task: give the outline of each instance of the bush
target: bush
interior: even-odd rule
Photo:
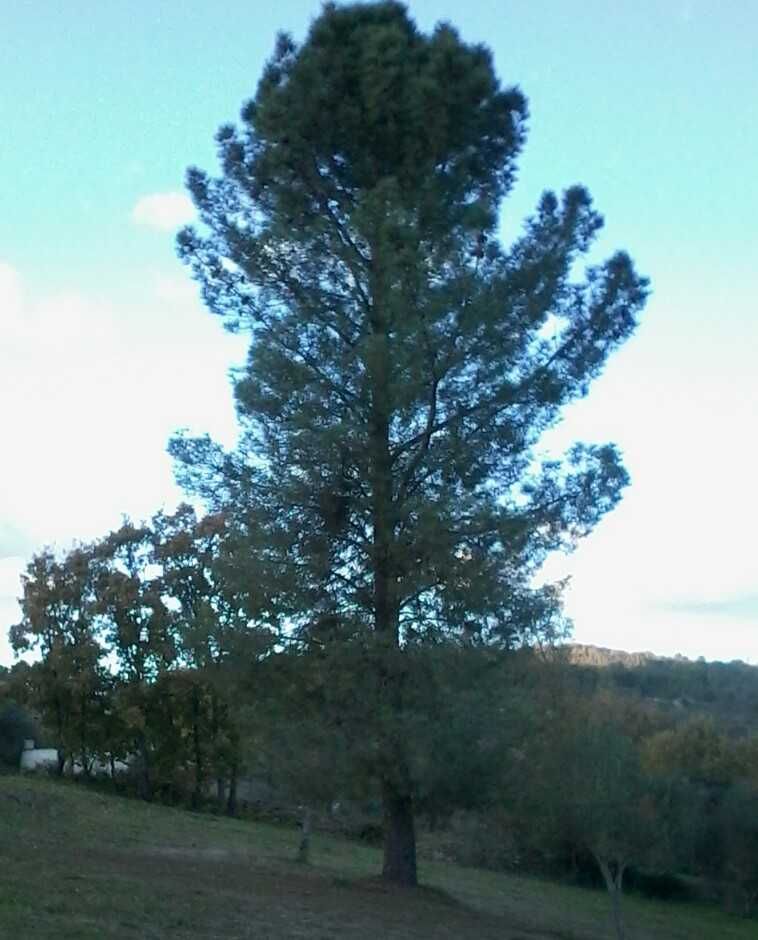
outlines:
[[[632,869],[627,873],[627,887],[647,898],[670,901],[687,901],[693,899],[693,892],[691,887],[680,877],[674,874],[666,872],[645,872]]]
[[[28,712],[20,706],[12,702],[7,702],[0,707],[0,764],[8,768],[18,769],[24,742],[27,738],[37,740],[39,736],[39,729],[37,724]]]
[[[423,840],[435,858],[471,867],[478,867],[496,871],[513,870],[522,866],[522,858],[513,832],[510,825],[510,816],[503,811],[493,809],[491,812],[461,811],[452,814],[447,825],[437,829]]]

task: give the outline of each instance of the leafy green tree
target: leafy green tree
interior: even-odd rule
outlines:
[[[95,608],[106,647],[113,660],[118,682],[113,701],[118,713],[119,721],[129,740],[129,752],[138,758],[140,791],[146,799],[152,796],[150,721],[150,685],[176,661],[177,647],[171,614],[153,558],[153,531],[148,525],[136,526],[126,521],[121,527],[100,541],[96,549],[97,569],[95,588]]]
[[[161,672],[147,689],[147,735],[151,748],[151,782],[154,795],[167,802],[188,801],[193,809],[198,809],[204,804],[213,765],[211,721],[212,710],[208,683],[200,671],[186,668],[173,668]]]
[[[444,639],[515,647],[535,639],[548,639],[564,628],[555,587],[534,588],[534,577],[549,552],[572,547],[616,503],[627,478],[614,446],[574,446],[565,459],[539,463],[534,447],[568,403],[584,395],[613,350],[632,333],[648,289],[623,251],[580,275],[579,263],[603,223],[582,186],[544,195],[514,245],[502,247],[496,236],[500,203],[511,189],[526,131],[527,101],[517,88],[501,89],[487,48],[465,44],[449,24],[423,35],[399,2],[325,6],[301,47],[282,35],[238,129],[224,125],[217,136],[223,174],[215,179],[193,168],[187,181],[204,227],[180,232],[178,250],[200,283],[209,309],[252,336],[247,366],[234,382],[242,435],[238,450],[226,455],[208,439],[174,439],[181,481],[215,508],[231,508],[250,534],[250,552],[272,575],[267,584],[295,634],[321,615],[335,616],[350,634],[372,633],[387,654],[372,660],[385,710],[403,711],[403,680],[393,652]],[[384,877],[399,884],[416,882],[413,756],[401,738],[386,743],[379,783],[385,810]]]
[[[355,654],[356,647],[330,644],[322,648],[290,645],[260,662],[249,676],[250,686],[243,698],[251,704],[243,712],[243,724],[249,765],[255,774],[273,786],[280,798],[301,809],[301,836],[297,857],[303,863],[309,862],[311,822],[317,808],[329,806],[335,799],[359,799],[372,795],[365,761],[374,744],[372,706],[377,700],[365,683],[359,692],[342,684],[346,675],[345,658]],[[360,698],[360,716],[355,708],[346,716],[345,702],[350,695]]]
[[[22,620],[11,628],[10,637],[15,652],[36,652],[41,658],[29,668],[25,684],[29,703],[40,713],[43,723],[54,735],[59,757],[59,773],[63,772],[67,760],[77,761],[86,775],[103,747],[102,708],[107,686],[107,675],[103,660],[105,652],[97,636],[94,573],[95,548],[80,545],[60,559],[47,549],[32,559],[22,577]]]
[[[681,848],[686,848],[686,866],[691,872],[708,878],[717,885],[727,906],[746,914],[751,912],[758,897],[758,870],[756,866],[758,843],[758,744],[754,738],[735,739],[711,717],[696,717],[681,725],[658,733],[645,742],[643,757],[650,771],[677,783],[680,800],[680,814],[686,815],[687,833],[680,824],[675,840]]]
[[[158,514],[153,520],[154,560],[161,570],[160,582],[163,595],[171,599],[171,615],[177,647],[177,658],[184,668],[179,683],[185,690],[184,698],[189,705],[194,755],[195,781],[192,802],[199,803],[210,773],[216,778],[219,804],[226,799],[226,811],[232,816],[236,810],[236,786],[241,767],[241,747],[238,714],[238,660],[254,662],[270,646],[273,635],[257,602],[261,592],[255,578],[238,560],[238,534],[221,512],[198,519],[192,507],[183,504],[173,515]]]
[[[643,862],[655,844],[659,828],[651,786],[641,773],[638,756],[631,741],[616,729],[604,724],[589,727],[575,739],[568,771],[568,781],[561,800],[562,810],[578,842],[590,851],[600,870],[611,900],[613,920],[618,940],[623,940],[624,930],[621,907],[624,874],[630,864]]]
[[[650,737],[645,743],[644,749],[646,765],[652,772],[660,774],[679,774],[711,789],[725,786],[740,774],[741,764],[739,752],[722,728],[710,717],[698,716],[677,727],[666,729]]]
[[[660,811],[663,806],[652,780],[644,773],[638,750],[619,720],[585,703],[575,706],[559,717],[554,717],[548,730],[527,752],[527,781],[521,780],[520,804],[546,846],[568,843],[589,853],[595,861],[609,895],[614,929],[618,940],[623,940],[625,933],[621,904],[625,874],[631,864],[642,864],[656,856],[661,840],[662,819]]]
[[[30,712],[2,693],[0,700],[0,764],[9,768],[18,769],[20,756],[26,739],[39,741],[40,729]]]
[[[717,811],[717,828],[723,848],[723,865],[721,874],[726,883],[725,898],[727,905],[748,917],[752,914],[758,901],[758,789],[744,780],[737,780],[727,791]]]

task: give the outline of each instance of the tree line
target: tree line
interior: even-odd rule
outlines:
[[[33,706],[58,748],[60,773],[73,762],[85,777],[96,768],[130,760],[138,771],[138,790],[145,798],[183,793],[189,784],[194,804],[200,805],[209,779],[226,780],[229,810],[234,812],[235,782],[239,761],[239,731],[224,671],[230,657],[267,645],[270,636],[263,628],[256,630],[251,617],[250,588],[242,585],[240,570],[229,568],[233,548],[220,515],[197,519],[194,510],[184,504],[172,515],[157,514],[148,525],[127,523],[97,542],[77,546],[61,558],[46,550],[34,557],[23,577],[22,620],[9,631],[15,652],[35,654],[35,663],[14,668],[13,683],[17,697]]]
[[[532,705],[523,722],[517,760],[506,777],[500,829],[503,842],[535,868],[569,877],[598,876],[610,894],[619,937],[622,933],[620,903],[625,883],[654,896],[683,900],[720,900],[729,911],[752,916],[758,897],[758,739],[753,731],[737,728],[702,709],[683,710],[664,700],[643,697],[638,690],[646,684],[646,666],[625,669],[620,683],[619,670],[570,666],[561,655],[535,669],[527,695]],[[702,664],[659,663],[654,674],[683,672],[684,681],[690,681],[689,667]]]

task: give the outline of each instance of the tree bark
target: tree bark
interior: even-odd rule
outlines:
[[[219,757],[220,705],[214,686],[211,686],[210,702],[211,724],[211,729],[210,740],[212,747],[213,760],[216,770],[216,798],[219,810],[223,810],[226,796],[226,791],[225,780],[222,772]]]
[[[57,775],[62,778],[65,772],[66,756],[66,751],[64,747],[64,727],[63,710],[59,698],[56,696],[55,703],[57,734],[58,751],[57,766]]]
[[[146,737],[142,731],[138,736],[138,751],[141,765],[138,778],[138,795],[146,801],[152,801],[152,782],[151,778],[149,757]]]
[[[392,363],[390,344],[390,324],[383,300],[388,276],[382,258],[381,239],[377,238],[371,247],[369,338],[367,346],[366,367],[370,385],[371,403],[369,422],[370,477],[372,497],[372,556],[374,629],[390,659],[379,664],[385,693],[391,710],[397,713],[402,707],[402,696],[395,676],[392,655],[401,645],[397,591],[396,512],[390,432],[393,412]],[[384,774],[381,779],[384,829],[384,855],[382,876],[384,880],[402,886],[417,886],[416,844],[413,803],[409,787],[398,786],[397,779],[404,779],[396,762],[401,759],[402,742],[393,742],[385,759],[391,762],[393,772]]]
[[[621,891],[618,887],[613,890],[611,896],[614,927],[616,932],[617,940],[624,940],[625,934],[621,911]]]
[[[87,780],[90,776],[90,763],[88,759],[87,738],[86,727],[87,705],[86,696],[82,696],[80,700],[80,705],[81,717],[79,725],[79,738],[80,750],[81,770],[82,776]]]
[[[226,808],[226,815],[234,818],[237,814],[237,766],[236,762],[232,765],[229,782],[229,787]]]
[[[233,721],[229,725],[229,730],[231,749],[231,758],[229,764],[229,786],[226,807],[226,815],[234,818],[237,814],[237,794],[240,760],[240,743],[238,730]]]
[[[191,799],[191,806],[193,810],[199,809],[202,803],[203,787],[205,776],[203,754],[201,746],[200,721],[200,709],[199,694],[196,686],[193,686],[191,698],[192,716],[192,727],[195,773],[194,787]]]
[[[384,857],[382,877],[391,883],[404,886],[417,886],[416,844],[414,815],[412,798],[408,795],[401,793],[391,781],[385,780],[382,785],[384,820]]]
[[[617,940],[625,940],[625,932],[621,909],[621,900],[625,863],[616,862],[615,870],[611,870],[611,863],[605,858],[595,854],[596,860],[601,870],[611,901],[614,928]]]
[[[310,860],[310,844],[312,825],[312,817],[311,808],[306,804],[303,808],[301,824],[301,836],[298,849],[297,862],[304,864],[308,864]]]

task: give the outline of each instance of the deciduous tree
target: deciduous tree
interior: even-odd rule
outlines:
[[[62,773],[67,759],[78,761],[84,774],[88,774],[93,761],[103,747],[102,709],[108,685],[103,648],[97,636],[94,573],[95,549],[91,546],[78,546],[59,559],[51,550],[42,551],[31,560],[22,578],[21,621],[10,629],[10,638],[15,652],[35,652],[41,659],[30,667],[25,684],[31,701],[54,736],[59,758],[58,772]]]
[[[130,739],[130,751],[139,761],[140,791],[148,799],[152,791],[151,768],[151,751],[149,728],[150,684],[176,661],[177,647],[170,610],[163,594],[161,580],[153,558],[153,531],[148,525],[136,526],[127,521],[118,529],[99,542],[97,548],[98,571],[95,589],[96,609],[107,648],[113,659],[118,678],[118,688],[114,699],[123,728]]]

